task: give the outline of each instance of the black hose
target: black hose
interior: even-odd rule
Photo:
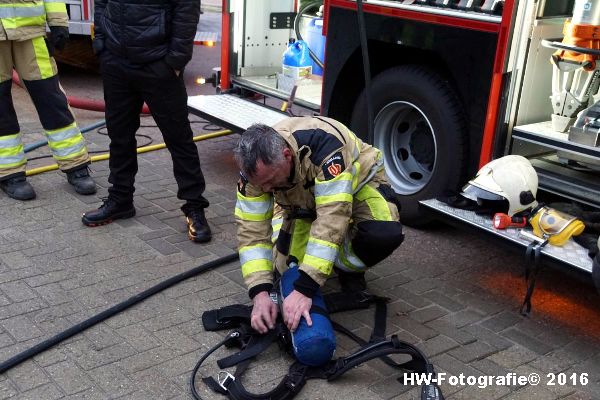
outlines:
[[[302,36],[300,32],[299,25],[301,17],[305,12],[312,8],[318,7],[318,4],[307,4],[299,10],[294,20],[294,29],[298,40],[303,40]],[[307,42],[307,47],[309,51],[309,54],[311,58],[319,67],[323,69],[325,64],[321,61],[318,57],[310,48]]]
[[[174,276],[96,315],[22,352],[0,364],[0,374],[5,372],[11,368],[59,343],[112,316],[124,310],[161,291],[189,278],[224,264],[238,259],[238,253],[233,253],[199,266],[187,271]]]
[[[368,133],[369,143],[373,143],[374,137],[374,116],[371,92],[371,75],[367,40],[365,18],[363,8],[363,0],[357,0],[357,15],[361,48],[365,83],[365,92],[367,107]]]
[[[196,400],[202,400],[202,399],[196,389],[196,378],[199,368],[208,357],[227,342],[233,338],[240,336],[240,332],[236,331],[232,331],[221,341],[206,352],[197,363],[194,368],[191,375],[190,382],[190,389],[193,396]]]

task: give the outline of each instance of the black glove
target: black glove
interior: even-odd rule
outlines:
[[[104,49],[104,40],[98,36],[96,36],[93,41],[92,44],[93,51],[95,55],[100,55]]]
[[[69,31],[67,27],[59,26],[50,26],[51,36],[51,42],[54,47],[59,50],[63,50],[66,44],[69,39]]]

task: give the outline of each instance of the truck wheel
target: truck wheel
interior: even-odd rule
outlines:
[[[387,175],[394,190],[399,194],[402,207],[401,218],[403,223],[414,226],[423,225],[429,221],[420,209],[418,204],[420,200],[436,197],[448,190],[457,190],[464,182],[468,141],[466,133],[464,112],[455,92],[441,76],[423,66],[407,65],[391,68],[379,74],[373,79],[371,88],[374,113],[375,117],[373,145],[382,151]],[[368,130],[365,92],[363,91],[353,109],[351,128],[362,139],[368,142]]]

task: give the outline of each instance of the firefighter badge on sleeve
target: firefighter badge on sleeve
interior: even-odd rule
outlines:
[[[325,161],[322,166],[324,176],[326,180],[333,179],[345,170],[345,165],[342,153],[340,152],[336,152]]]

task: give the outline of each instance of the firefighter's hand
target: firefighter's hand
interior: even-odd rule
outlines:
[[[65,46],[69,39],[69,31],[67,27],[59,26],[50,26],[52,46],[59,50],[63,50]]]
[[[291,332],[294,332],[298,326],[301,318],[304,317],[308,326],[312,326],[312,321],[310,315],[310,311],[312,304],[312,299],[295,290],[283,300],[283,315],[284,321]]]
[[[262,291],[253,298],[253,308],[251,314],[251,327],[262,334],[267,333],[269,329],[273,329],[274,328],[277,315],[277,307],[271,299],[267,291]]]

